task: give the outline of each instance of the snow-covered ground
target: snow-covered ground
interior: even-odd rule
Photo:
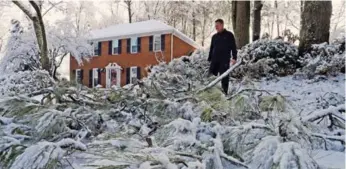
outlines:
[[[281,77],[277,80],[273,80],[267,81],[264,80],[257,84],[256,83],[256,88],[271,91],[274,93],[279,93],[284,96],[290,101],[291,101],[295,108],[304,113],[308,113],[316,110],[317,109],[321,109],[320,105],[321,100],[318,100],[324,97],[328,94],[338,94],[341,98],[345,98],[345,74],[340,74],[334,77],[330,76],[331,77],[322,77],[321,75],[321,80],[311,79],[313,80],[303,79],[296,79],[292,76]]]

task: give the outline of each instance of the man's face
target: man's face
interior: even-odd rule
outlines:
[[[220,32],[224,29],[223,24],[222,24],[219,22],[215,22],[215,28],[217,32]]]

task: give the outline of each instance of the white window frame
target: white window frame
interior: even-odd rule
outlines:
[[[99,79],[98,74],[98,68],[93,68],[92,71],[92,87],[95,87],[99,84],[96,84],[95,83],[95,78],[97,78],[97,83],[98,83],[98,77]]]
[[[96,55],[95,50],[96,46],[98,48],[98,44],[99,42],[98,41],[94,41],[93,43],[92,41],[93,51],[93,56],[101,56],[98,54]],[[99,53],[101,53],[100,50],[102,49],[97,49],[99,50]]]
[[[77,72],[81,72],[81,69],[76,69],[75,72],[75,81],[76,83],[80,83],[78,80],[78,75],[79,73]]]
[[[118,50],[119,52],[119,41],[120,40],[116,39],[112,41],[112,55],[119,55]],[[113,45],[116,44],[117,44],[117,46]],[[115,49],[116,47],[116,51]]]
[[[161,35],[154,35],[153,38],[153,51],[156,52],[157,52],[161,51],[162,47],[161,45],[162,43],[161,42],[162,38],[161,40]],[[160,49],[156,49],[156,43],[159,45],[157,47]]]
[[[129,83],[131,84],[135,83],[133,81],[133,78],[137,78],[135,79],[138,80],[138,67],[137,66],[133,66],[131,67],[130,68],[130,79]],[[134,74],[133,75],[133,70],[136,70],[136,73]]]
[[[138,52],[138,37],[132,37],[130,41],[130,50],[131,54],[139,53]],[[136,49],[134,52],[133,49]]]

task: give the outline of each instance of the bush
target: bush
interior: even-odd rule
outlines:
[[[312,78],[316,75],[331,75],[333,76],[341,72],[344,73],[345,71],[345,37],[342,37],[335,40],[330,44],[325,43],[317,44],[312,45],[311,51],[303,56],[299,61],[303,67],[296,72],[296,76],[301,76],[305,78]]]
[[[32,71],[21,71],[0,76],[0,96],[3,95],[9,95],[26,94],[40,90],[46,88],[53,86],[53,81],[49,75],[48,72],[40,70],[36,70]]]
[[[261,39],[249,44],[245,46],[239,51],[238,56],[243,59],[246,63],[240,66],[237,70],[232,73],[232,76],[238,77],[247,76],[258,78],[262,77],[275,76],[283,76],[293,74],[299,65],[298,58],[298,50],[296,46],[288,42],[286,42],[280,39],[272,40],[265,39]]]

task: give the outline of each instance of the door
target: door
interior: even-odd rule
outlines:
[[[113,68],[108,68],[106,69],[107,73],[106,71],[107,76],[106,87],[109,88],[113,86],[120,86],[120,78],[121,74],[119,73],[121,73],[119,69]]]

